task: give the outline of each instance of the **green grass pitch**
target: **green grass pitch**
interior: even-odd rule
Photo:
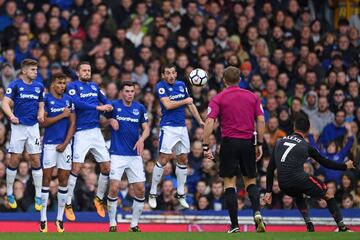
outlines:
[[[77,239],[82,240],[137,240],[211,240],[230,240],[234,239],[249,240],[338,240],[360,240],[360,233],[346,233],[324,232],[311,233],[301,232],[286,232],[278,233],[280,232],[262,233],[241,233],[237,234],[217,233],[179,233],[175,232],[171,233],[122,233],[117,233],[44,233],[0,233],[0,239],[3,240],[7,239],[12,240],[40,240],[44,239],[55,240],[73,240]]]

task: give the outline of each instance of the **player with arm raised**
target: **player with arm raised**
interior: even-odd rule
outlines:
[[[44,88],[42,84],[35,81],[37,74],[38,62],[31,59],[24,59],[21,64],[21,78],[13,81],[9,85],[2,103],[2,109],[11,121],[11,136],[9,152],[12,154],[6,170],[7,198],[10,208],[14,209],[17,208],[17,203],[13,194],[13,185],[17,172],[17,168],[24,149],[29,153],[31,163],[33,180],[35,187],[35,210],[40,211],[42,207],[41,198],[41,191],[43,172],[41,168],[40,157],[41,150],[39,126],[38,122],[42,123],[44,120],[44,107],[43,94]]]
[[[113,108],[110,102],[97,85],[91,81],[91,65],[87,62],[80,62],[77,67],[77,72],[78,80],[67,85],[67,92],[73,99],[75,105],[76,121],[76,131],[74,136],[73,149],[73,162],[68,184],[68,190],[67,201],[65,209],[65,214],[68,220],[73,221],[76,219],[71,204],[77,177],[80,172],[84,162],[86,154],[90,151],[94,155],[95,159],[100,165],[100,175],[98,181],[98,186],[96,196],[93,202],[100,217],[105,217],[105,211],[103,201],[104,195],[107,189],[109,178],[110,158],[104,138],[101,132],[99,123],[100,111],[111,112]]]
[[[179,200],[180,204],[185,208],[190,207],[186,201],[185,188],[187,173],[188,154],[190,151],[190,144],[188,131],[185,125],[185,107],[188,106],[192,114],[202,127],[204,124],[198,112],[196,107],[193,103],[193,99],[189,95],[187,89],[184,83],[176,80],[177,78],[177,73],[175,65],[171,64],[162,66],[162,76],[163,80],[156,85],[156,92],[160,102],[162,113],[160,125],[161,129],[160,136],[160,151],[159,158],[155,165],[153,172],[151,188],[149,196],[149,205],[153,208],[157,207],[156,197],[157,195],[157,187],[163,174],[163,168],[172,158],[172,152],[175,151],[177,162],[176,166],[177,184],[177,192],[176,196]]]
[[[353,161],[348,161],[345,163],[339,163],[326,159],[320,155],[320,153],[308,143],[304,139],[308,132],[310,127],[310,122],[306,117],[301,117],[295,120],[294,130],[294,134],[285,137],[277,141],[274,151],[267,170],[267,186],[264,198],[265,203],[271,204],[272,196],[272,188],[275,168],[277,170],[279,186],[284,193],[295,198],[296,204],[305,221],[308,231],[313,233],[314,227],[310,219],[306,202],[303,196],[304,194],[311,197],[324,199],[327,203],[327,206],[337,225],[340,232],[350,231],[343,222],[343,218],[340,211],[333,194],[326,189],[326,185],[316,178],[305,173],[302,165],[308,160],[309,156],[325,167],[336,170],[345,170],[354,168]]]
[[[72,98],[64,93],[66,89],[66,75],[61,73],[52,76],[51,81],[50,92],[44,97],[45,109],[45,118],[41,126],[45,128],[43,143],[43,154],[42,159],[43,167],[42,200],[43,206],[41,210],[40,228],[40,232],[48,232],[46,215],[47,209],[47,204],[49,196],[49,187],[54,167],[58,169],[57,173],[59,184],[57,196],[58,204],[57,216],[55,224],[58,232],[64,232],[63,219],[64,210],[67,197],[67,184],[71,168],[72,159],[71,140],[74,134],[76,126],[75,125],[76,118]]]
[[[110,184],[108,198],[108,208],[110,224],[110,232],[116,232],[117,228],[116,215],[118,195],[120,186],[120,182],[124,172],[126,172],[127,177],[134,190],[134,196],[132,210],[132,219],[129,232],[140,232],[138,222],[143,210],[145,198],[145,177],[142,156],[144,148],[144,142],[149,135],[149,129],[147,113],[145,107],[141,104],[134,101],[135,87],[132,82],[123,82],[120,88],[122,99],[113,101],[113,105],[114,109],[109,120],[111,127],[111,141],[110,152],[111,156],[110,179]]]

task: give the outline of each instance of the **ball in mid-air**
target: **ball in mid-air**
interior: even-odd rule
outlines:
[[[197,86],[203,86],[207,83],[208,79],[207,73],[203,70],[203,69],[197,68],[193,70],[192,70],[189,76],[189,80],[192,85]]]

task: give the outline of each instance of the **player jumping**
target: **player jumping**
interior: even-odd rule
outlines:
[[[196,107],[193,103],[193,99],[189,95],[186,87],[184,83],[176,80],[177,76],[176,68],[173,64],[169,64],[162,67],[162,76],[163,80],[156,85],[156,92],[160,102],[162,112],[162,116],[160,124],[161,129],[160,136],[160,151],[159,158],[155,166],[153,171],[151,188],[149,196],[149,203],[150,207],[155,208],[157,207],[156,197],[157,195],[157,187],[160,181],[164,171],[163,167],[172,159],[172,152],[175,151],[177,162],[176,168],[177,182],[178,183],[176,196],[179,200],[180,204],[185,208],[190,208],[186,201],[185,186],[187,175],[187,169],[188,157],[187,155],[190,151],[190,144],[188,132],[185,123],[185,107],[188,106],[190,111],[201,126],[204,126],[204,123],[200,116]]]
[[[29,153],[32,169],[32,175],[35,188],[35,210],[40,211],[42,207],[41,198],[41,191],[43,172],[41,168],[40,157],[41,150],[40,143],[39,121],[41,124],[44,120],[44,109],[43,92],[44,88],[42,84],[35,81],[37,74],[38,65],[37,61],[30,59],[24,59],[21,64],[21,75],[20,79],[15,80],[10,83],[6,91],[6,94],[3,100],[2,105],[3,110],[11,122],[11,136],[9,152],[11,153],[11,158],[6,170],[7,198],[10,208],[14,209],[17,208],[17,203],[13,194],[13,185],[17,172],[17,168],[24,149]]]
[[[134,195],[132,219],[129,232],[140,232],[138,222],[143,210],[145,198],[144,194],[145,190],[145,177],[142,156],[144,148],[144,141],[149,135],[148,119],[145,107],[138,102],[134,102],[135,88],[133,82],[123,82],[120,89],[121,91],[122,100],[117,100],[113,101],[113,105],[114,109],[109,120],[112,128],[111,133],[111,144],[110,149],[111,159],[110,184],[108,198],[108,207],[110,223],[110,232],[116,232],[117,228],[116,215],[118,195],[121,178],[125,170],[130,184],[133,185]],[[142,131],[141,136],[139,131]]]
[[[47,204],[49,196],[49,187],[54,167],[56,166],[58,170],[57,173],[59,184],[57,196],[58,202],[58,208],[56,222],[57,232],[64,232],[63,217],[67,196],[67,184],[71,168],[72,156],[71,144],[70,143],[76,128],[75,123],[76,119],[74,109],[74,105],[70,96],[64,94],[66,87],[66,75],[61,73],[53,75],[51,81],[50,92],[46,95],[44,100],[45,104],[45,119],[43,124],[41,124],[45,129],[43,142],[44,142],[42,159],[43,167],[43,171],[42,200],[43,206],[41,210],[40,232],[48,232],[46,215],[47,209]]]
[[[71,83],[67,86],[67,93],[72,97],[75,104],[76,120],[76,132],[74,136],[73,151],[73,162],[68,184],[68,188],[67,203],[65,209],[65,214],[68,220],[73,221],[76,219],[71,204],[77,177],[80,172],[84,162],[86,154],[90,151],[94,155],[95,159],[100,165],[100,175],[98,181],[98,186],[96,196],[93,202],[100,217],[105,217],[105,211],[103,202],[103,198],[108,185],[110,162],[110,158],[105,141],[99,127],[99,111],[111,111],[113,108],[110,102],[95,83],[91,82],[91,67],[89,62],[80,62],[77,67],[77,76],[80,79]]]

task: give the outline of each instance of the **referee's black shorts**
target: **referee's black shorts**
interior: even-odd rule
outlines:
[[[326,185],[322,181],[315,177],[307,175],[303,180],[294,181],[292,185],[292,186],[285,187],[281,187],[281,183],[280,186],[281,190],[286,194],[293,197],[302,197],[303,195],[304,194],[311,197],[316,198],[323,198],[326,194],[327,189]]]
[[[242,139],[230,138],[227,137],[222,139],[220,151],[220,171],[219,173],[220,177],[230,177],[239,176],[239,172],[241,172],[241,175],[250,178],[255,178],[257,174],[256,167],[256,152],[255,147],[252,140],[246,140]]]

